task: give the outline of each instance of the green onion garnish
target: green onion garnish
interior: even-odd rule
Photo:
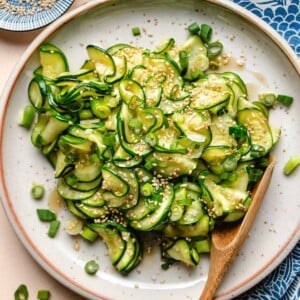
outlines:
[[[238,125],[230,127],[229,128],[229,134],[234,137],[237,138],[242,138],[247,136],[247,130],[244,126]]]
[[[211,26],[210,26],[206,24],[202,24],[201,27],[200,32],[200,36],[203,42],[208,43],[211,39],[213,31]]]
[[[56,219],[56,217],[55,213],[54,213],[48,209],[37,209],[37,213],[40,220],[41,221],[46,222],[50,222]]]
[[[181,73],[183,74],[187,71],[188,67],[189,58],[188,57],[188,52],[183,50],[179,52],[179,62],[181,69]]]
[[[28,290],[26,285],[22,284],[21,284],[14,293],[14,299],[17,300],[28,300],[29,295]]]
[[[87,262],[85,266],[85,270],[87,274],[92,275],[93,275],[98,271],[99,267],[98,263],[94,260],[91,260]]]
[[[133,27],[132,30],[132,34],[135,36],[137,36],[141,34],[141,31],[139,27]]]
[[[60,221],[58,220],[55,220],[51,221],[48,231],[48,236],[52,238],[54,238],[56,235],[60,226]]]
[[[277,95],[277,100],[276,98],[277,102],[278,102],[286,106],[290,106],[291,105],[293,101],[293,97],[285,95],[279,95],[281,94]]]
[[[207,49],[207,54],[209,58],[215,58],[220,55],[223,49],[223,44],[221,42],[217,41],[215,42],[209,43]]]
[[[37,294],[37,299],[40,300],[49,300],[51,295],[50,292],[51,291],[45,290],[39,290]]]
[[[263,174],[263,171],[260,169],[249,167],[246,168],[249,178],[249,181],[256,182],[260,180]]]
[[[271,107],[275,104],[276,100],[276,95],[272,93],[267,93],[265,94],[261,94],[259,97],[259,101],[263,103],[266,107]]]
[[[87,240],[91,242],[95,241],[98,236],[98,234],[94,231],[88,227],[86,227],[82,230],[81,235],[82,237]]]
[[[300,156],[291,156],[290,158],[284,166],[284,174],[287,175],[291,174],[300,164]]]
[[[20,111],[18,117],[18,124],[26,128],[30,128],[33,122],[35,114],[35,108],[31,105],[26,105],[23,110]]]
[[[193,22],[195,23],[190,24],[188,27],[189,32],[192,34],[198,34],[200,30],[200,28],[198,24],[199,23]]]
[[[152,195],[152,194],[154,190],[153,186],[149,183],[145,183],[141,188],[141,191],[142,195],[147,197]]]
[[[34,185],[31,189],[31,195],[34,199],[38,200],[42,198],[44,195],[45,191],[44,186],[40,185],[41,184],[38,184]]]

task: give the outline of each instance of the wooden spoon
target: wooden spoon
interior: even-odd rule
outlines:
[[[269,164],[264,173],[263,177],[253,189],[252,194],[253,199],[249,209],[241,222],[237,224],[233,224],[229,227],[216,228],[212,233],[210,259],[210,267],[208,277],[203,291],[200,300],[212,300],[217,289],[223,280],[224,276],[248,235],[266,191],[269,185],[271,178],[275,162],[275,158],[270,155],[269,160]]]

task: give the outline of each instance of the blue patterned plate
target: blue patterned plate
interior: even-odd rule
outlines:
[[[52,22],[63,14],[70,6],[73,2],[73,0],[53,0],[47,1],[33,0],[29,1],[11,0],[3,0],[0,4],[0,28],[13,31],[27,31],[40,28]]]

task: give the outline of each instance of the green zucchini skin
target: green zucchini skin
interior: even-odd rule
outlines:
[[[152,50],[121,43],[113,45],[106,49],[92,44],[86,46],[87,57],[78,70],[70,70],[67,58],[61,49],[47,42],[39,47],[40,66],[34,70],[32,78],[28,86],[28,98],[38,115],[31,132],[31,141],[48,159],[54,170],[58,193],[63,199],[69,212],[78,218],[91,233],[103,240],[107,247],[110,260],[115,269],[125,276],[138,266],[143,256],[143,237],[152,234],[159,235],[161,242],[161,257],[169,264],[180,262],[192,268],[199,263],[201,254],[210,252],[210,235],[215,225],[238,221],[243,217],[251,204],[251,189],[265,168],[265,160],[279,140],[280,130],[269,123],[269,109],[257,101],[252,102],[248,97],[247,87],[242,78],[235,72],[219,72],[209,67],[218,60],[209,56],[208,45],[199,35],[192,35],[181,45],[177,45],[173,38],[168,38]]]

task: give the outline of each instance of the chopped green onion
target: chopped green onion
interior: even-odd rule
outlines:
[[[234,137],[237,138],[242,138],[247,136],[247,130],[244,126],[240,125],[236,125],[236,126],[229,127],[229,134]]]
[[[249,167],[246,168],[249,178],[249,181],[256,182],[260,180],[263,174],[263,171],[260,169]]]
[[[48,236],[52,238],[54,238],[56,235],[60,226],[60,221],[58,220],[55,220],[51,221],[48,232]]]
[[[189,60],[188,56],[188,52],[183,50],[179,52],[179,62],[181,69],[181,73],[184,74],[185,74],[188,68]]]
[[[54,213],[48,209],[37,209],[37,213],[40,220],[41,221],[46,222],[50,222],[56,219],[56,217],[55,213]]]
[[[81,236],[85,239],[91,242],[95,241],[98,236],[98,234],[94,231],[88,227],[85,227],[81,233]]]
[[[142,186],[141,191],[142,195],[147,197],[151,195],[152,195],[152,194],[154,190],[153,186],[149,183],[146,183]]]
[[[259,97],[259,101],[263,103],[266,107],[271,107],[275,104],[276,100],[276,95],[272,93],[267,93],[265,94],[261,94]]]
[[[103,104],[103,100],[102,99],[98,100],[99,99],[91,101],[91,109],[93,114],[97,117],[101,119],[105,119],[111,114],[111,110],[109,106],[105,104]]]
[[[21,284],[14,293],[14,299],[17,300],[28,300],[29,295],[28,290],[26,285],[22,284]]]
[[[39,184],[34,185],[31,189],[31,195],[34,199],[39,200],[43,198],[45,191],[44,186]]]
[[[291,105],[293,101],[293,97],[285,95],[277,95],[277,100],[276,98],[277,102],[278,102],[286,106],[290,106]]]
[[[91,119],[93,118],[93,114],[91,110],[89,109],[83,109],[79,111],[79,119],[82,120],[86,120]]]
[[[200,36],[203,42],[208,43],[211,39],[213,31],[211,26],[210,26],[206,24],[202,24],[201,27],[200,32]]]
[[[133,27],[132,30],[132,34],[135,36],[137,36],[141,34],[141,31],[139,27]]]
[[[223,44],[221,42],[217,41],[215,42],[209,43],[207,49],[207,54],[209,58],[215,58],[220,55],[223,49]]]
[[[31,105],[26,105],[23,110],[20,111],[18,117],[18,123],[19,125],[29,129],[31,126],[33,122],[35,114],[35,108]]]
[[[200,30],[200,28],[198,24],[199,23],[193,22],[195,23],[190,24],[188,27],[189,32],[192,34],[198,34]]]
[[[128,125],[130,129],[136,133],[137,134],[141,132],[143,125],[143,124],[139,119],[135,118],[134,118],[130,120]]]
[[[284,174],[287,175],[291,174],[300,164],[300,156],[291,156],[290,158],[284,166]]]
[[[98,271],[99,267],[98,263],[94,260],[91,260],[87,262],[85,266],[85,270],[87,274],[92,275],[93,275]]]
[[[39,290],[37,294],[37,299],[40,300],[49,300],[51,295],[50,292],[51,291],[45,290]]]

